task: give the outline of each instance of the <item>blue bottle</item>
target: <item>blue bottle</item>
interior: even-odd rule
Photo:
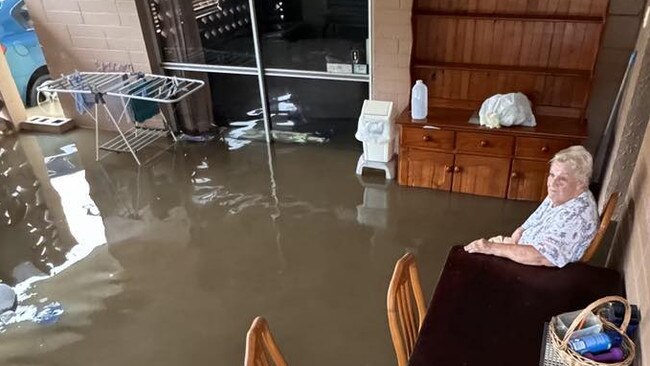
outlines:
[[[606,351],[613,347],[619,347],[622,341],[621,337],[617,332],[608,331],[606,332],[600,333],[577,338],[569,341],[570,348],[581,354],[590,353],[594,354]]]

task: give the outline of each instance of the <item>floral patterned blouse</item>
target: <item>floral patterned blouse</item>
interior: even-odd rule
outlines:
[[[599,222],[595,199],[590,191],[586,191],[576,197],[554,208],[548,195],[532,215],[522,224],[523,232],[518,243],[533,246],[555,266],[562,267],[571,262],[578,262],[596,234]]]

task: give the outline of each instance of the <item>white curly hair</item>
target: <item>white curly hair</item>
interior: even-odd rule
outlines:
[[[560,151],[551,159],[550,163],[563,163],[568,164],[571,169],[574,173],[576,178],[586,185],[588,185],[592,174],[593,164],[593,160],[592,156],[583,146],[575,145]]]

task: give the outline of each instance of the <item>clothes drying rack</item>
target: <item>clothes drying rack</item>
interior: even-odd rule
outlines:
[[[159,112],[162,117],[164,128],[146,127],[130,120],[128,109],[133,100],[139,100],[165,104],[177,103],[204,86],[204,82],[200,80],[141,73],[107,72],[75,72],[61,77],[37,88],[40,92],[51,92],[72,94],[79,109],[88,114],[95,121],[95,149],[97,161],[111,153],[131,153],[138,165],[142,164],[136,153],[169,134],[175,143],[177,139],[163,113]],[[99,137],[99,107],[100,103],[119,134],[113,138],[100,144]],[[117,120],[106,104],[106,97],[115,97],[120,98],[122,105],[122,110]],[[133,122],[133,127],[125,131],[120,128],[119,124],[125,116],[129,121]],[[152,160],[173,145],[173,143],[145,162]],[[109,152],[100,158],[100,149]],[[88,105],[89,100],[94,106],[93,112]]]

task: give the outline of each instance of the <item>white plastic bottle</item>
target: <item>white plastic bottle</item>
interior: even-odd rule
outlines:
[[[411,102],[411,114],[413,119],[424,119],[427,117],[428,107],[428,90],[426,85],[421,80],[417,80],[415,84],[412,89]]]

